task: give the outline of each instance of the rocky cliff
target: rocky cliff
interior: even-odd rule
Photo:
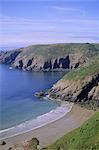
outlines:
[[[99,45],[97,44],[91,44],[88,43],[84,44],[61,44],[43,45],[39,45],[31,46],[7,52],[1,52],[0,55],[0,63],[12,65],[13,67],[21,69],[33,71],[33,70],[38,71],[59,71],[64,70],[77,68],[82,65],[89,61],[89,59],[98,53],[99,53]]]
[[[31,46],[10,51],[6,52],[0,52],[0,63],[10,65],[16,68],[21,69],[32,71],[51,71],[72,70],[67,74],[57,83],[53,86],[49,92],[49,95],[54,98],[59,98],[62,100],[66,101],[70,101],[80,103],[85,105],[85,104],[92,107],[99,107],[99,44],[91,44],[88,43],[84,44],[61,44],[43,45],[39,45]]]
[[[67,101],[74,102],[90,106],[91,108],[95,108],[98,107],[99,109],[99,57],[98,55],[96,59],[96,56],[94,61],[93,61],[88,65],[84,67],[82,67],[78,69],[74,70],[67,74],[59,81],[50,89],[49,94],[50,96],[56,99],[58,98],[64,101]]]

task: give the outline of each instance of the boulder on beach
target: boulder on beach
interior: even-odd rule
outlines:
[[[6,142],[4,141],[0,141],[0,145],[6,145]]]

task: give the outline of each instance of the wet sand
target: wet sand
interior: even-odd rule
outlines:
[[[19,143],[17,144],[21,144],[25,142],[25,141],[29,141],[31,138],[36,137],[37,137],[40,142],[40,146],[43,147],[47,146],[51,144],[61,137],[65,134],[78,127],[81,125],[87,120],[94,114],[94,111],[90,110],[88,110],[77,105],[73,105],[73,106],[72,110],[63,117],[60,119],[56,120],[56,121],[39,128],[34,130],[29,131],[29,132],[12,137],[11,137],[7,139],[5,139],[5,140],[7,144],[4,146],[0,146],[0,149],[7,150],[7,148],[11,147],[13,145]]]

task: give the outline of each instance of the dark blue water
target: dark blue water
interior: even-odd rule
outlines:
[[[8,66],[2,65],[0,65],[0,129],[3,129],[11,127],[21,123],[27,120],[29,120],[37,117],[38,116],[48,112],[57,107],[57,105],[55,102],[48,100],[41,100],[34,96],[34,93],[41,90],[51,88],[54,83],[62,77],[64,73],[60,72],[32,72],[34,73],[30,72],[13,69],[11,71]]]

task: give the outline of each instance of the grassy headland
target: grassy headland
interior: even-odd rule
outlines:
[[[98,112],[93,116],[80,127],[65,135],[50,146],[44,149],[47,150],[98,150],[99,148],[99,112]]]
[[[7,64],[12,66],[16,68],[32,71],[55,71],[69,70],[77,68],[81,66],[83,66],[83,64],[88,63],[92,58],[98,54],[99,54],[99,44],[89,43],[65,43],[63,44],[58,44],[40,45],[33,45],[6,52],[0,52],[0,63]]]

